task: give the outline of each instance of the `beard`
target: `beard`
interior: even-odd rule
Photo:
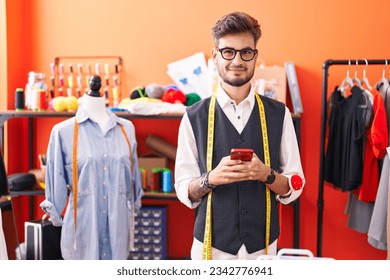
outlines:
[[[229,71],[230,70],[228,69],[233,67],[229,66],[223,69],[219,68],[219,74],[222,80],[227,84],[234,87],[240,87],[248,83],[252,78],[254,74],[254,68],[250,71],[247,70],[249,69],[243,66],[234,67],[237,68],[245,69],[245,76],[237,76],[229,77],[228,75]]]

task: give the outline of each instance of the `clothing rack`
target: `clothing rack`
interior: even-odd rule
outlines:
[[[318,209],[317,239],[317,256],[320,257],[322,256],[322,229],[323,221],[324,193],[324,173],[325,163],[324,165],[325,157],[325,143],[326,131],[327,109],[328,81],[329,70],[330,66],[335,65],[351,65],[349,66],[358,65],[387,65],[390,61],[386,59],[369,59],[371,60],[361,59],[337,60],[328,59],[324,62],[322,67],[323,71],[322,82],[322,93],[321,124],[320,159],[319,182],[318,203],[317,201]]]

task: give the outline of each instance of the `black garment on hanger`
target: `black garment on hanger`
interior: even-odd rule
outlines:
[[[329,130],[328,145],[325,157],[325,169],[324,174],[325,180],[343,191],[350,191],[358,188],[361,183],[362,178],[363,158],[363,153],[366,115],[368,112],[368,100],[361,88],[354,86],[351,90],[352,94],[345,98],[340,91],[336,88],[330,98],[331,110],[329,120]]]

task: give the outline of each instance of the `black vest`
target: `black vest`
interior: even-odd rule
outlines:
[[[249,254],[265,248],[266,210],[266,196],[265,185],[259,181],[244,181],[219,186],[213,191],[212,198],[212,246],[227,253],[236,254],[243,243],[246,247]],[[216,101],[215,113],[213,156],[212,168],[216,168],[222,157],[229,155],[232,148],[253,148],[258,157],[264,162],[263,141],[258,106],[256,102],[247,124],[240,135],[228,119]],[[271,165],[273,169],[277,170],[280,153],[281,138],[285,111],[284,104],[268,98],[261,96],[265,109]],[[199,161],[199,166],[201,173],[206,172],[207,134],[208,113],[210,98],[202,100],[187,108],[187,112],[194,134],[198,151]],[[205,222],[207,199],[207,194],[202,200],[197,212],[194,229],[194,237],[203,243]],[[279,225],[278,204],[275,198],[275,193],[271,192],[271,215],[270,244],[279,237]]]

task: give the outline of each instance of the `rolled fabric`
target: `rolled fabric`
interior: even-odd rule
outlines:
[[[175,161],[176,155],[176,150],[177,148],[163,139],[155,135],[149,134],[151,135],[148,135],[145,141],[145,144],[154,151],[167,158],[173,161]]]

